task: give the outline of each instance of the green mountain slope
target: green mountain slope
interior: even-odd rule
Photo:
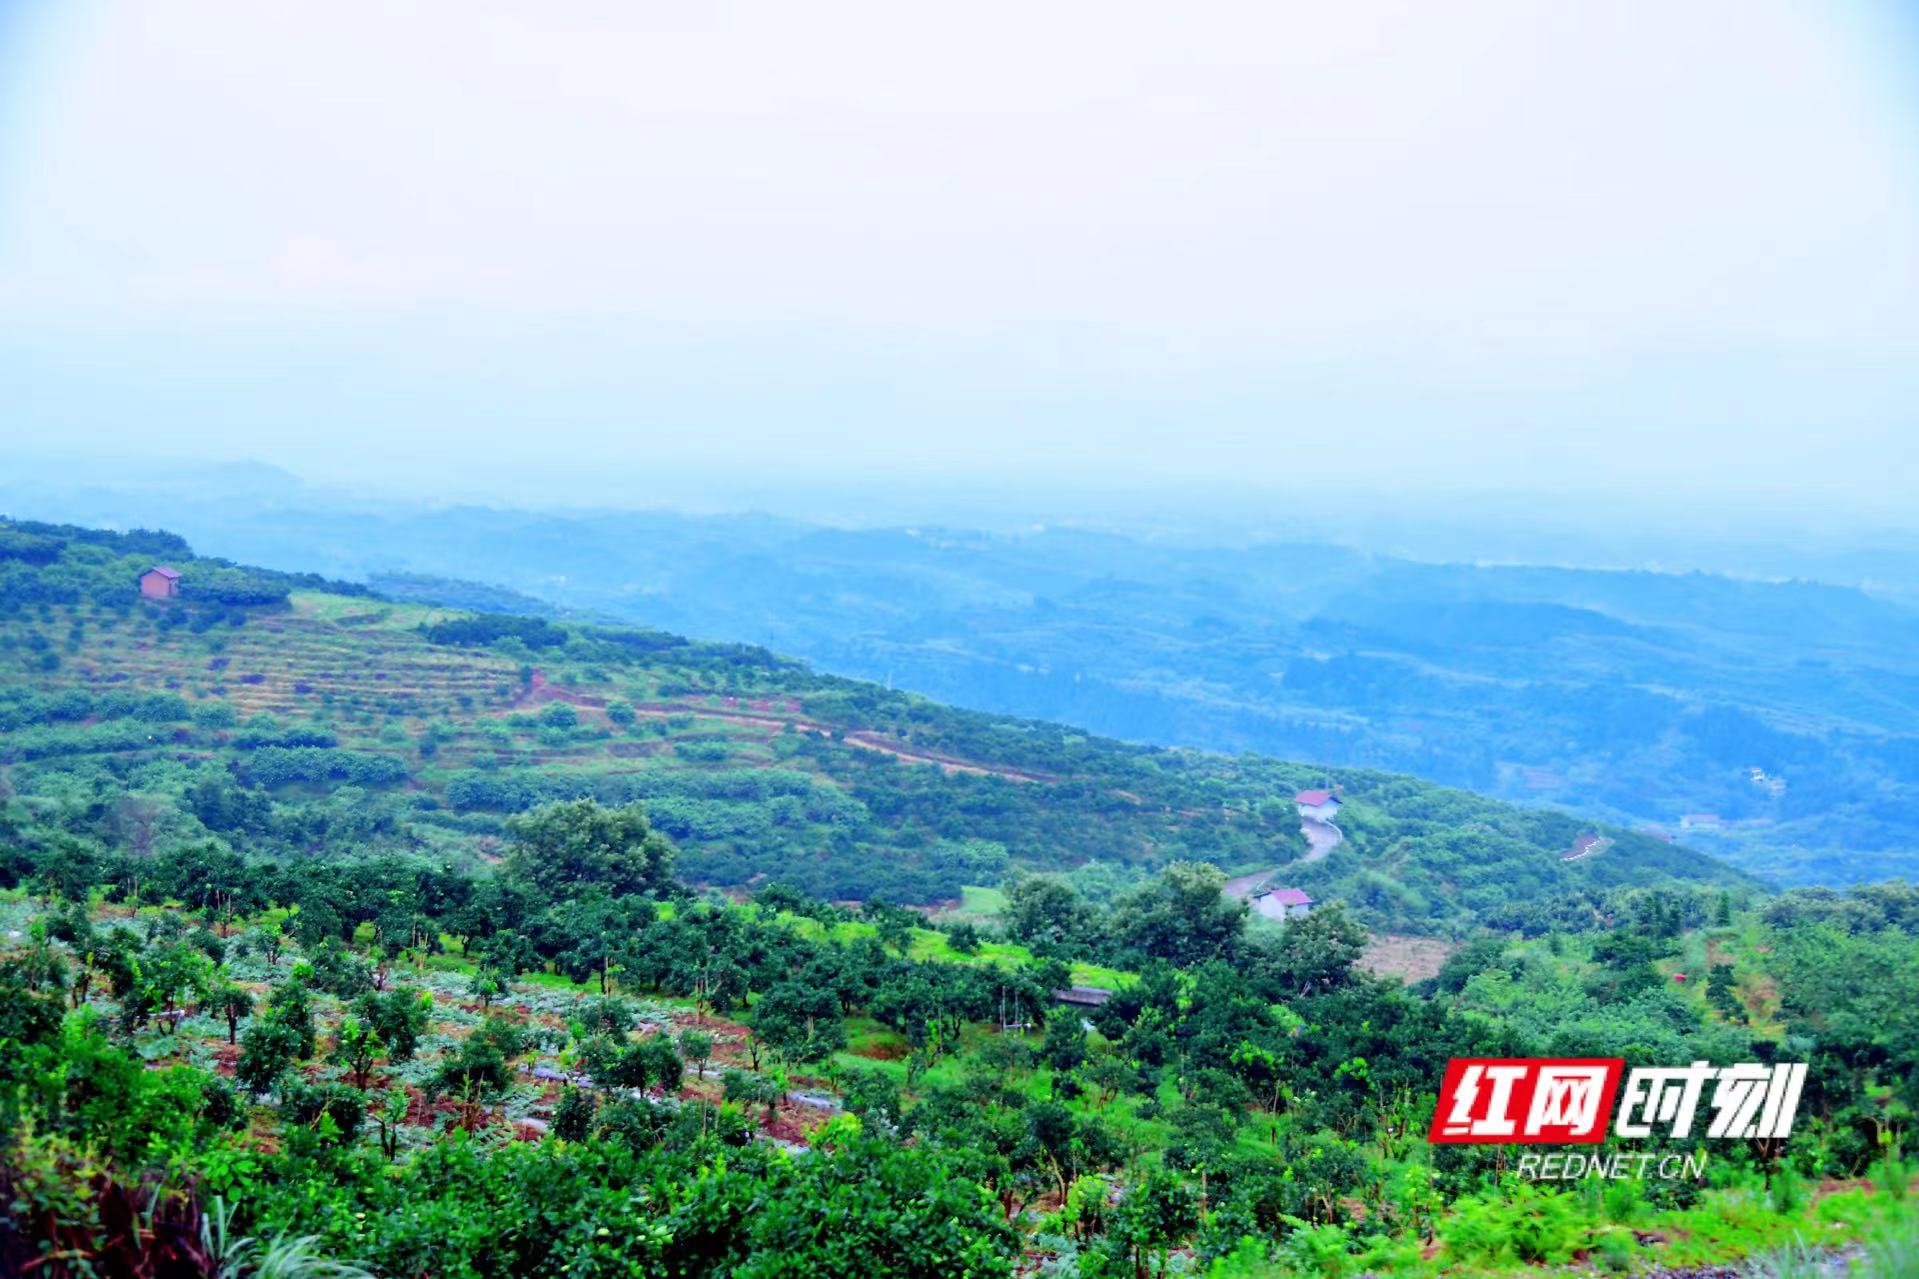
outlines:
[[[209,836],[260,851],[326,856],[392,848],[469,861],[496,854],[506,816],[550,799],[589,795],[611,802],[639,799],[682,848],[685,875],[722,886],[785,880],[819,896],[928,902],[957,897],[963,884],[995,884],[1012,866],[1071,873],[1094,899],[1171,860],[1207,860],[1234,874],[1271,870],[1321,899],[1343,898],[1373,927],[1434,934],[1590,912],[1594,898],[1612,887],[1747,881],[1703,854],[1549,811],[1521,809],[1387,772],[1341,772],[1345,842],[1324,860],[1309,863],[1290,795],[1321,780],[1310,765],[1126,745],[1055,725],[969,712],[813,670],[754,647],[693,642],[673,635],[394,602],[351,587],[195,558],[171,535],[0,523],[0,758],[13,826],[91,846],[139,851]],[[139,599],[135,576],[156,561],[182,570],[180,599]],[[1566,860],[1583,833],[1604,837],[1588,856]]]
[[[1369,544],[1418,548],[1419,561],[1319,542],[1244,541],[1224,534],[1112,534],[1072,528],[833,528],[761,516],[688,516],[659,511],[550,512],[358,502],[292,482],[90,476],[0,477],[0,507],[69,519],[179,519],[195,542],[230,555],[374,582],[383,593],[498,611],[608,621],[765,646],[842,675],[905,687],[947,703],[1063,724],[1130,741],[1318,760],[1416,775],[1516,803],[1553,805],[1601,822],[1679,833],[1699,848],[1781,883],[1838,885],[1919,870],[1919,610],[1910,555],[1889,550],[1823,561],[1814,547],[1719,562],[1738,577],[1569,566],[1715,563],[1711,549],[1683,538],[1621,558],[1556,540],[1537,523],[1468,562],[1426,562],[1446,540],[1426,523]],[[395,578],[397,570],[491,584]]]

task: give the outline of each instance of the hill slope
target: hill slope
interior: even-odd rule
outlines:
[[[138,850],[211,835],[263,851],[323,855],[392,847],[469,860],[495,853],[506,815],[561,796],[641,801],[683,848],[687,876],[726,886],[783,878],[819,896],[927,901],[957,897],[962,884],[995,884],[1011,866],[1068,872],[1095,898],[1172,859],[1207,860],[1234,874],[1272,869],[1321,898],[1342,897],[1375,927],[1438,934],[1570,908],[1609,888],[1687,882],[1734,885],[1744,877],[1698,853],[1554,812],[1520,809],[1388,772],[1341,772],[1346,841],[1331,857],[1308,865],[1290,794],[1320,778],[1311,765],[1119,744],[1055,725],[955,710],[924,698],[818,673],[754,647],[693,642],[673,635],[399,603],[321,582],[197,559],[167,536],[0,523],[0,755],[16,823]],[[182,569],[182,599],[140,600],[133,578],[157,558]],[[1604,836],[1592,855],[1566,860],[1578,835]]]
[[[1055,721],[1127,740],[1259,753],[1406,772],[1516,802],[1553,804],[1598,820],[1678,831],[1683,814],[1718,814],[1712,829],[1689,822],[1696,846],[1783,883],[1841,884],[1919,869],[1919,606],[1909,556],[1892,549],[1826,558],[1808,543],[1779,556],[1717,558],[1695,542],[1645,544],[1624,559],[1557,541],[1534,520],[1498,541],[1493,562],[1427,563],[1335,545],[1110,535],[1057,527],[1000,533],[926,527],[835,529],[761,516],[697,517],[641,511],[555,513],[356,502],[279,476],[280,483],[119,477],[83,491],[58,473],[0,484],[0,506],[84,519],[89,511],[190,520],[189,535],[228,554],[377,582],[417,599],[422,583],[394,579],[393,570],[476,580],[539,597],[540,603],[447,584],[431,589],[441,602],[582,615],[770,647],[849,677],[878,680],[963,706]],[[1745,574],[1823,573],[1825,583],[1539,566],[1566,563],[1725,563]],[[1421,524],[1369,544],[1433,552],[1446,538]]]

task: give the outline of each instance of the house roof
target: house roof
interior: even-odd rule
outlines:
[[[181,575],[177,569],[161,566],[155,566],[148,569],[142,576],[156,573],[168,579],[178,579]]]
[[[1054,997],[1057,1001],[1070,1004],[1094,1006],[1102,1005],[1110,999],[1113,992],[1103,988],[1077,985],[1065,989],[1053,991]]]
[[[1303,890],[1296,888],[1280,888],[1261,895],[1270,898],[1281,905],[1290,906],[1311,906],[1314,900]]]
[[[1330,790],[1318,789],[1298,792],[1294,797],[1297,804],[1312,806],[1319,806],[1329,802],[1338,803],[1338,797]]]

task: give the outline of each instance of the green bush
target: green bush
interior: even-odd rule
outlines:
[[[1567,1192],[1537,1189],[1528,1183],[1513,1181],[1504,1189],[1458,1200],[1453,1215],[1438,1227],[1448,1261],[1475,1263],[1562,1263],[1570,1260],[1574,1251],[1591,1245],[1593,1230],[1581,1213],[1575,1196]]]

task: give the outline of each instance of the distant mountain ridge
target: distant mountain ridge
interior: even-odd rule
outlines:
[[[1417,774],[1519,803],[1549,803],[1634,828],[1686,835],[1711,851],[1786,882],[1836,883],[1919,871],[1919,608],[1849,587],[1656,572],[1422,563],[1317,543],[1206,548],[1057,527],[1012,534],[936,528],[834,529],[763,516],[693,517],[658,512],[557,514],[470,508],[331,507],[311,492],[305,501],[196,507],[194,536],[253,559],[368,580],[394,571],[490,584],[518,594],[497,604],[514,611],[608,618],[791,653],[823,668],[982,710],[1062,722],[1125,740],[1267,754]]]
[[[325,591],[325,582],[199,560],[165,535],[0,525],[0,760],[14,804],[104,848],[210,838],[294,858],[392,850],[469,860],[495,854],[507,816],[552,799],[640,800],[682,847],[689,876],[727,887],[784,879],[822,896],[933,902],[1022,868],[1070,874],[1095,899],[1175,860],[1209,861],[1231,874],[1271,869],[1320,900],[1343,900],[1374,927],[1456,936],[1479,927],[1591,926],[1617,891],[1713,885],[1749,894],[1751,880],[1697,852],[1545,809],[1520,809],[1394,773],[1340,769],[1344,844],[1325,860],[1309,861],[1292,795],[1322,781],[1318,765],[1123,744],[1047,723],[952,709],[916,695],[815,672],[760,648],[690,641],[667,633],[443,608]],[[141,600],[132,584],[161,548],[181,572],[179,599]],[[253,593],[240,602],[208,591],[239,571]],[[1584,834],[1604,835],[1605,852],[1574,858]]]

